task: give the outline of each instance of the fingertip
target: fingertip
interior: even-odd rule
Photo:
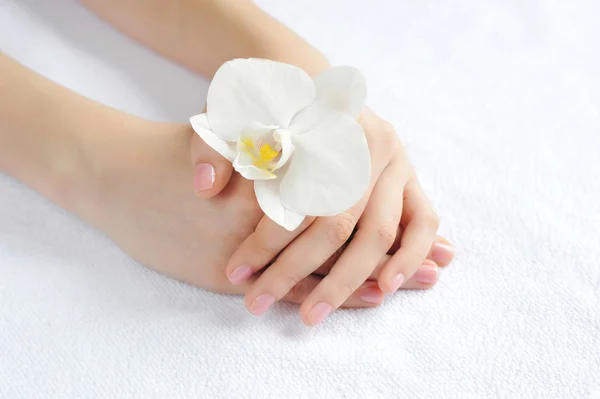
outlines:
[[[375,283],[372,285],[368,285],[363,287],[358,290],[358,296],[362,302],[362,307],[376,307],[382,304],[384,300],[384,294]]]
[[[233,271],[229,271],[229,267],[227,270],[228,276],[229,281],[233,284],[237,286],[242,284],[250,278],[253,273],[253,269],[247,265],[243,265],[236,267]]]
[[[434,264],[424,263],[416,272],[413,277],[416,282],[422,285],[427,288],[434,286],[438,282],[439,278],[439,267]]]
[[[436,262],[430,259],[425,259],[422,266],[438,266]]]
[[[389,284],[387,283],[387,279],[382,275],[381,274],[378,280],[377,280],[379,288],[384,294],[390,294]]]
[[[423,264],[401,288],[410,290],[414,289],[419,290],[424,290],[429,289],[436,285],[439,279],[439,267],[431,261],[425,261]]]
[[[309,313],[311,309],[311,305],[304,300],[308,296],[308,292],[305,298],[301,301],[297,302],[300,306],[299,311],[300,317],[303,324],[308,327],[312,327],[311,321],[308,317],[308,313]]]
[[[261,294],[253,300],[251,304],[247,308],[250,313],[256,316],[260,316],[266,312],[276,301],[275,297],[270,294]]]
[[[304,312],[300,312],[300,315],[302,323],[307,327],[313,327],[313,325],[308,317]]]
[[[308,295],[311,293],[307,293],[306,298],[300,305],[300,316],[302,321],[305,326],[309,327],[313,327],[325,318],[331,311],[331,306],[321,301],[317,302],[314,301],[314,297],[312,300],[308,297],[313,295]],[[325,316],[314,314],[311,318],[311,311],[312,313],[316,307],[318,312],[323,305],[329,306],[329,310]],[[315,316],[319,316],[318,320]]]
[[[194,174],[193,183],[195,195],[200,198],[207,199],[214,197],[222,191],[229,181],[231,177],[233,168],[231,164],[227,162],[223,162],[214,165],[207,162],[201,162],[194,167]]]
[[[254,299],[251,298],[250,292],[246,292],[246,293],[244,296],[244,305],[248,312],[250,312],[250,309]]]
[[[384,294],[393,294],[404,282],[405,278],[403,274],[399,273],[393,271],[391,267],[387,267],[380,275],[379,279],[377,280],[379,288]]]
[[[245,307],[249,313],[254,314],[256,313],[253,310],[253,306],[260,295],[260,293],[254,292],[253,293],[252,289],[248,289],[248,290],[245,295],[244,300]]]
[[[194,169],[193,184],[195,194],[199,197],[204,198],[209,198],[215,195],[216,171],[213,165],[209,163],[203,162],[196,165]]]
[[[433,245],[430,251],[429,257],[434,261],[440,266],[446,266],[451,263],[454,257],[455,250],[453,245],[446,240],[440,240],[438,239]]]

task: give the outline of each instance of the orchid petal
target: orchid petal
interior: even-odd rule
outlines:
[[[264,169],[259,168],[253,165],[254,159],[250,155],[243,151],[239,151],[237,155],[233,162],[233,168],[245,178],[251,180],[265,180],[276,179],[276,175],[269,171]]]
[[[291,156],[294,150],[294,146],[292,142],[292,132],[288,130],[284,129],[279,129],[274,132],[274,137],[275,141],[281,145],[281,154],[279,159],[273,167],[273,170],[277,170],[284,166]]]
[[[257,180],[254,184],[255,192],[259,205],[265,214],[269,218],[289,231],[293,231],[301,224],[305,217],[304,215],[301,215],[286,208],[283,204],[280,197],[280,189],[281,179],[274,180]]]
[[[258,121],[265,125],[275,125],[286,129],[293,116],[313,101],[315,97],[315,86],[312,80],[305,71],[295,66],[269,60],[255,59],[235,59],[224,64],[218,69],[209,88],[207,100],[208,118],[213,131],[221,138],[230,141],[238,141],[243,129],[254,121]]]
[[[315,216],[331,216],[339,214],[347,210],[357,203],[364,194],[369,184],[371,164],[368,145],[361,125],[347,113],[333,112],[321,120],[319,124],[303,134],[294,136],[295,152],[281,185],[281,196],[284,206],[300,214]]]
[[[325,70],[314,78],[314,82],[316,87],[316,103],[324,107],[329,108],[348,113],[353,117],[357,118],[364,107],[367,91],[365,79],[361,72],[355,68],[348,66],[337,66]]]
[[[338,66],[327,69],[315,77],[314,81],[316,88],[316,97],[314,102],[297,113],[290,123],[290,129],[296,134],[302,134],[314,128],[329,112],[336,111],[343,112],[357,118],[364,107],[367,90],[364,76],[355,68],[348,66]]]
[[[192,116],[190,119],[191,124],[194,130],[206,144],[216,151],[231,162],[236,158],[236,148],[235,143],[223,140],[216,135],[211,129],[206,113]]]
[[[248,138],[253,141],[259,141],[272,132],[276,130],[279,127],[275,125],[265,125],[260,122],[254,121],[245,126],[241,129],[240,139]]]
[[[327,108],[316,103],[312,103],[299,112],[291,121],[289,130],[291,130],[295,136],[304,134],[315,128],[321,121],[324,118],[331,112],[331,108]]]

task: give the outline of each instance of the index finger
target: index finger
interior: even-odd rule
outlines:
[[[231,257],[226,266],[226,271],[229,281],[235,285],[239,285],[246,280],[253,274],[269,264],[272,260],[276,258],[281,251],[299,235],[311,225],[315,218],[311,217],[306,217],[299,227],[293,231],[289,231],[283,228],[266,216],[264,216],[261,220],[252,234],[246,238]]]

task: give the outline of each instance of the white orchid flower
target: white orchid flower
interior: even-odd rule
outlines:
[[[295,230],[306,216],[332,216],[342,213],[357,203],[367,189],[370,177],[370,155],[363,129],[356,119],[363,107],[366,95],[366,87],[363,75],[353,67],[332,67],[313,79],[302,69],[288,64],[262,59],[236,59],[223,64],[217,71],[209,88],[206,113],[194,116],[190,120],[194,130],[211,147],[233,163],[234,169],[247,179],[254,180],[255,193],[260,207],[268,217],[288,230]]]

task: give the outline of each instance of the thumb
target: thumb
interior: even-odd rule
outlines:
[[[207,145],[198,135],[194,134],[192,138],[191,147],[191,158],[194,169],[193,185],[195,194],[199,197],[205,199],[211,198],[217,195],[227,184],[231,177],[233,169],[231,162]]]

